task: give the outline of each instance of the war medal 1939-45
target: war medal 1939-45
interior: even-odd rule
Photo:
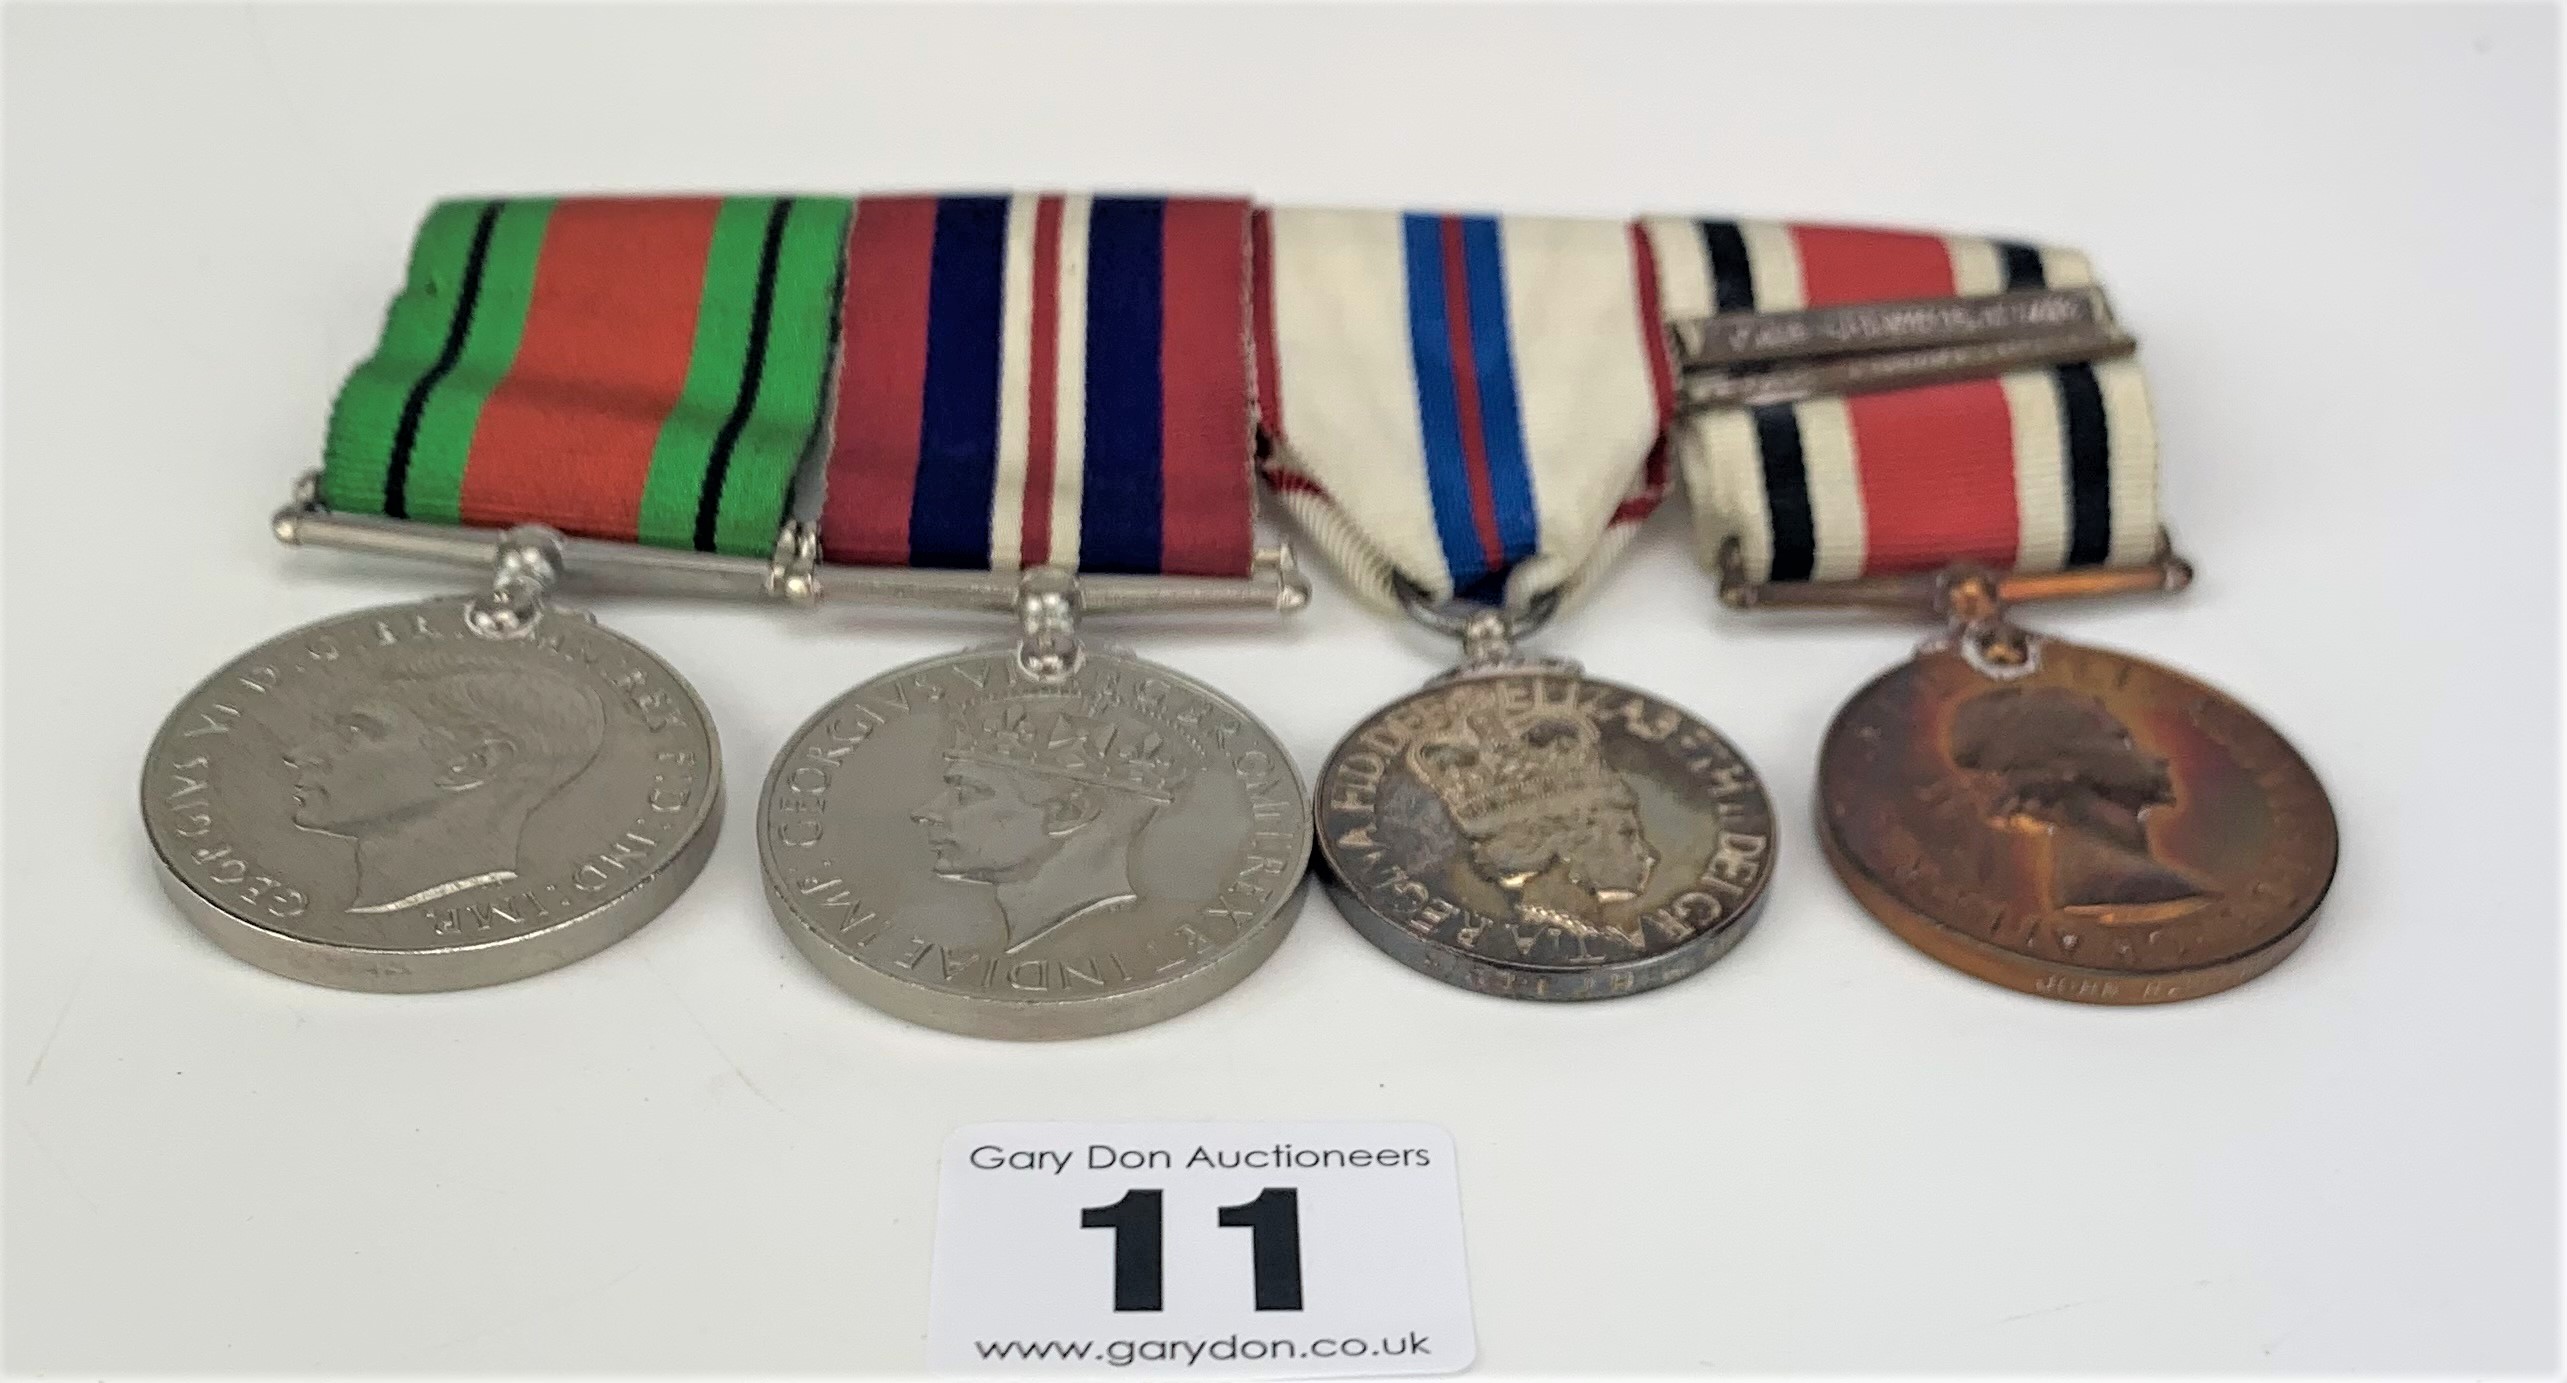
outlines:
[[[718,835],[722,794],[718,739],[703,703],[667,663],[550,597],[562,581],[762,595],[799,457],[817,424],[844,201],[762,198],[448,201],[425,219],[379,346],[342,387],[329,425],[324,468],[275,522],[284,541],[473,565],[491,574],[484,593],[360,611],[289,632],[230,662],[185,697],[152,742],[142,778],[142,815],[166,885],[188,918],[231,953],[291,978],[366,991],[442,990],[514,980],[584,957],[627,935],[665,907],[697,873]]]
[[[1225,698],[1168,670],[1116,652],[1087,647],[1068,676],[1044,676],[1007,645],[915,663],[852,690],[820,713],[785,747],[763,796],[762,850],[776,912],[797,947],[845,990],[888,1012],[934,1027],[996,1037],[1069,1037],[1110,1032],[1169,1018],[1230,988],[1274,951],[1296,912],[1309,854],[1309,811],[1295,770],[1270,733]]]
[[[2179,588],[2191,578],[2157,523],[2155,442],[2143,375],[2081,255],[1960,237],[1793,226],[1651,221],[1654,239],[1706,248],[1693,290],[1672,289],[1689,411],[1676,434],[1724,600],[1741,608],[1877,607],[1941,616],[1949,631],[1857,693],[1831,724],[1820,756],[1818,823],[1828,860],[1862,904],[1901,938],[1958,970],[2032,994],[2107,1005],[2169,1002],[2222,991],[2268,971],[2299,946],[2334,873],[2338,839],[2331,804],[2308,765],[2273,728],[2222,692],[2150,662],[2018,629],[2007,607],[2028,600]]]
[[[1318,778],[1318,840],[1330,893],[1357,931],[1409,966],[1459,987],[1516,998],[1577,1001],[1645,992],[1696,972],[1734,947],[1756,916],[1776,857],[1773,808],[1752,766],[1717,732],[1662,698],[1584,675],[1573,663],[1519,656],[1513,643],[1550,618],[1569,589],[1600,572],[1665,492],[1659,437],[1673,398],[1649,246],[1619,221],[1274,210],[1264,238],[1270,276],[1258,303],[1270,484],[1363,594],[1463,640],[1462,666],[1368,718],[1335,748]]]
[[[1223,993],[1271,955],[1296,917],[1310,853],[1310,806],[1288,754],[1249,712],[1194,679],[1080,637],[1083,614],[1218,607],[1299,608],[1308,591],[1285,551],[1255,552],[1247,328],[1249,207],[1235,200],[1019,194],[1011,197],[865,197],[848,240],[842,376],[815,542],[819,589],[869,598],[1013,612],[1019,639],[896,668],[849,691],[816,714],[778,754],[759,801],[760,851],[771,909],[791,941],[838,986],[886,1012],[936,1028],[1003,1039],[1100,1035],[1170,1018]]]

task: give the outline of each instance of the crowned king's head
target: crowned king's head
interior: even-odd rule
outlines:
[[[1081,702],[1066,698],[1055,700],[997,700],[963,706],[948,717],[942,749],[944,757],[1130,792],[1163,804],[1180,796],[1200,765],[1201,755],[1194,747],[1150,730],[1132,728],[1090,712]]]
[[[1542,700],[1538,688],[1529,697],[1519,684],[1463,684],[1434,703],[1405,757],[1409,768],[1438,796],[1464,833],[1478,839],[1504,833],[1510,826],[1584,808],[1625,807],[1632,802],[1629,788],[1602,758],[1600,731],[1572,702]]]

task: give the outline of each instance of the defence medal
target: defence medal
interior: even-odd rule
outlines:
[[[215,672],[182,700],[153,740],[142,776],[141,809],[165,887],[189,920],[230,953],[284,976],[348,989],[413,992],[494,984],[566,965],[629,934],[666,907],[699,871],[718,834],[722,796],[718,737],[702,702],[673,667],[551,597],[558,583],[762,594],[799,454],[816,423],[844,201],[743,199],[449,201],[425,219],[379,346],[342,387],[328,427],[324,466],[273,521],[281,541],[477,566],[491,575],[485,590],[357,611],[272,638]]]
[[[777,757],[759,801],[760,853],[771,909],[791,941],[834,983],[889,1014],[949,1031],[1022,1040],[1100,1035],[1170,1018],[1226,991],[1273,952],[1296,916],[1310,849],[1309,805],[1296,769],[1270,731],[1228,697],[1175,671],[1079,637],[1083,614],[1244,606],[1291,612],[1308,597],[1287,549],[1255,550],[1247,322],[1248,204],[1229,200],[1020,194],[1012,197],[868,197],[859,201],[846,245],[842,360],[818,521],[802,535],[812,592],[1014,613],[1019,639],[903,666],[856,687],[809,719]]]
[[[1276,209],[1260,220],[1259,365],[1269,484],[1362,596],[1461,639],[1462,665],[1368,718],[1335,747],[1319,779],[1318,845],[1331,897],[1360,933],[1411,968],[1465,989],[1516,998],[1571,1001],[1641,993],[1693,974],[1735,946],[1755,917],[1774,863],[1773,809],[1755,771],[1726,739],[1673,703],[1514,648],[1614,557],[1665,492],[1662,434],[1673,400],[1649,243],[1623,222]]]
[[[1854,695],[1829,727],[1820,756],[1818,822],[1830,864],[1870,913],[1926,954],[1982,979],[2046,997],[2107,1004],[2163,1003],[2222,991],[2270,970],[2303,941],[2335,868],[2338,832],[2329,799],[2307,764],[2279,733],[2222,691],[2148,661],[2020,629],[2010,607],[2031,600],[2183,588],[2192,574],[2158,526],[2155,441],[2142,371],[2081,255],[1972,238],[1755,223],[1661,220],[1647,228],[1685,280],[1668,279],[1689,412],[1677,434],[1707,556],[1732,608],[1875,607],[1940,616],[1946,631]]]

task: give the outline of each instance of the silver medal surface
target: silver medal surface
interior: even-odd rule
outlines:
[[[692,688],[659,658],[574,611],[549,607],[513,637],[486,636],[467,625],[468,599],[460,597],[362,610],[296,629],[247,652],[197,686],[161,726],[142,773],[142,812],[166,890],[194,924],[230,953],[288,978],[348,989],[404,993],[458,989],[524,978],[590,955],[634,931],[671,902],[698,873],[719,832],[721,782],[717,734]]]
[[[1656,697],[1556,668],[1526,668],[1442,680],[1378,712],[1341,741],[1321,774],[1319,838],[1323,875],[1340,910],[1365,937],[1413,968],[1462,988],[1519,999],[1580,1000],[1630,995],[1675,982],[1726,954],[1753,922],[1773,866],[1776,823],[1756,772],[1719,733]]]
[[[904,666],[846,693],[803,726],[770,770],[759,809],[760,852],[772,910],[792,941],[842,989],[895,1016],[948,1031],[1011,1039],[1071,1038],[1119,1031],[1170,1018],[1227,991],[1275,950],[1296,916],[1310,854],[1309,800],[1288,756],[1258,720],[1220,694],[1158,665],[1091,646],[1068,678],[1046,683],[1023,671],[1009,646],[960,653]]]

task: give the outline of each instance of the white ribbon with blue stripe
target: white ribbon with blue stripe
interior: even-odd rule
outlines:
[[[1583,578],[1654,505],[1664,481],[1652,459],[1670,405],[1647,241],[1623,221],[1276,208],[1265,214],[1258,321],[1263,419],[1276,448],[1266,472],[1277,494],[1366,598],[1391,604],[1394,572],[1429,595],[1521,603]]]

